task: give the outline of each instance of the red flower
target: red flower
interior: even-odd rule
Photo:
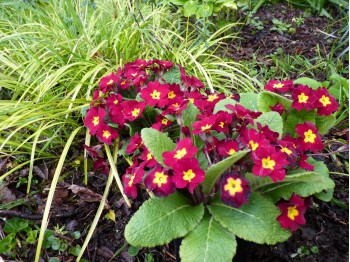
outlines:
[[[232,119],[232,114],[229,113],[224,111],[220,111],[216,114],[217,118],[216,120],[216,124],[214,128],[214,129],[219,132],[228,132],[229,128],[230,123],[231,125]]]
[[[204,117],[202,120],[194,122],[192,125],[193,129],[192,133],[195,134],[205,133],[209,133],[212,129],[214,129],[216,121],[216,115],[211,115],[207,117]]]
[[[187,186],[189,191],[192,193],[197,186],[204,181],[205,172],[199,167],[199,163],[197,159],[195,158],[191,158],[193,159],[181,159],[175,163],[174,167],[173,165],[174,175],[173,180],[175,184],[176,188],[184,188]]]
[[[238,104],[234,105],[228,104],[224,106],[233,112],[239,120],[245,120],[249,123],[253,125],[254,123],[253,119],[255,119],[261,115],[263,113],[259,112],[254,112],[249,110],[242,106]]]
[[[322,87],[323,88],[319,88],[316,92],[316,97],[317,97],[315,105],[317,109],[317,113],[321,116],[328,116],[339,109],[339,105],[333,96],[331,96],[326,88]]]
[[[160,131],[167,127],[171,126],[173,123],[173,121],[171,121],[166,117],[161,115],[157,115],[159,116],[156,116],[156,124],[155,122],[152,126],[152,128],[156,129]]]
[[[140,97],[143,99],[148,106],[154,106],[163,107],[168,104],[168,100],[166,99],[168,95],[169,90],[167,84],[161,84],[157,81],[153,81],[155,82],[148,82],[147,87],[142,89]]]
[[[145,166],[149,168],[151,168],[153,167],[158,163],[154,157],[145,146],[143,146],[143,150],[142,154],[139,158],[144,161],[142,163],[140,166]]]
[[[278,204],[278,206],[282,213],[277,219],[283,228],[288,229],[288,228],[292,231],[296,231],[300,226],[306,223],[306,221],[304,217],[304,215],[308,206],[303,198],[293,193],[293,194],[289,200],[290,201],[283,201]]]
[[[153,192],[156,196],[166,197],[174,192],[175,188],[174,184],[172,180],[172,177],[168,175],[168,171],[167,170],[162,168],[161,165],[157,165],[147,176],[144,181],[144,183],[148,190]]]
[[[167,97],[169,101],[169,103],[173,103],[173,101],[178,101],[177,99],[179,98],[183,99],[184,93],[180,90],[180,86],[177,84],[169,84],[168,87],[168,92]]]
[[[229,140],[222,143],[218,146],[218,150],[221,155],[224,156],[230,156],[232,155],[239,150],[238,143],[237,141]]]
[[[248,181],[238,176],[237,174],[231,173],[232,174],[228,174],[224,175],[222,179],[220,184],[221,192],[221,198],[222,202],[226,204],[235,208],[240,208],[243,204],[248,202],[248,200],[250,193],[250,189]]]
[[[142,144],[143,144],[142,139],[139,135],[138,133],[135,133],[133,137],[131,137],[129,145],[127,146],[125,151],[127,154],[131,154],[137,149],[141,148]]]
[[[119,94],[110,94],[107,98],[106,100],[106,104],[109,110],[112,110],[112,108],[119,104],[123,100],[121,95]]]
[[[273,181],[275,182],[283,180],[285,176],[285,171],[284,167],[289,163],[286,159],[286,155],[281,152],[276,152],[274,147],[271,146],[267,147],[260,147],[256,150],[252,156],[253,157],[254,165],[252,171],[254,175],[259,176],[270,176]]]
[[[191,76],[186,75],[184,68],[180,67],[181,78],[182,82],[183,83],[185,87],[192,88],[189,90],[192,90],[204,88],[204,84],[197,78],[194,76],[189,77]]]
[[[308,157],[304,154],[301,154],[300,156],[299,163],[300,167],[307,170],[312,171],[314,170],[314,166],[308,163],[307,160]]]
[[[316,153],[323,150],[323,144],[320,136],[315,125],[313,123],[309,122],[305,122],[304,124],[300,124],[296,125],[296,129],[295,130],[299,137],[297,146],[298,146],[304,151],[310,150]]]
[[[96,134],[97,138],[102,142],[106,144],[112,144],[112,142],[116,137],[117,139],[118,135],[117,131],[106,124],[102,124]]]
[[[169,151],[165,152],[162,154],[164,161],[164,162],[167,166],[172,167],[178,161],[181,159],[187,159],[195,157],[195,156],[198,151],[197,147],[196,147],[192,144],[192,140],[190,138],[186,138],[178,142],[174,151]]]
[[[107,176],[109,175],[110,168],[109,167],[109,163],[102,158],[100,157],[98,157],[95,161],[94,159],[93,169],[95,172],[100,169],[101,173]]]
[[[117,74],[116,74],[112,72],[111,74],[106,76],[102,78],[101,79],[99,85],[99,90],[103,92],[104,93],[108,92],[118,81],[120,77],[120,75],[119,70]]]
[[[261,134],[263,134],[266,138],[272,142],[277,140],[279,136],[279,133],[273,131],[269,129],[268,125],[264,125],[262,128],[262,125],[259,123],[257,123],[257,126]]]
[[[315,91],[307,86],[299,85],[297,88],[292,91],[292,96],[293,100],[292,107],[297,109],[299,111],[303,109],[307,111],[313,110],[315,107],[316,96],[315,95]]]
[[[174,65],[175,64],[169,61],[161,60],[153,60],[152,63],[155,63],[153,64],[158,65],[160,70],[162,71],[167,70],[173,67]],[[156,68],[151,68],[154,69]],[[156,69],[155,71],[157,71]]]
[[[141,183],[143,178],[144,172],[143,168],[139,168],[134,166],[138,163],[134,163],[133,165],[128,168],[127,168],[126,172],[122,177],[124,188],[124,193],[128,196],[134,198],[138,197],[137,196],[137,189],[136,185]]]
[[[284,110],[285,110],[283,105],[277,102],[276,103],[274,106],[270,106],[270,108],[271,110],[276,112],[280,114],[281,115],[283,114]]]
[[[276,80],[270,80],[264,87],[264,89],[273,92],[277,92],[275,91],[282,92],[286,92],[290,90],[293,86],[293,81],[291,80],[278,81]]]
[[[258,132],[254,129],[253,128],[248,130],[249,129],[245,128],[241,131],[240,140],[244,143],[253,151],[254,151],[258,150],[256,149],[263,146],[264,147],[268,146],[270,143],[270,141],[266,139],[266,137],[262,134]]]
[[[91,107],[88,111],[85,118],[84,117],[84,122],[85,126],[89,128],[89,132],[91,135],[95,135],[96,133],[104,123],[103,121],[105,116],[106,116],[106,112],[105,112],[104,108],[101,108]]]
[[[145,108],[145,104],[144,102],[140,102],[133,100],[127,100],[129,101],[124,101],[120,104],[122,108],[123,109],[121,109],[125,119],[131,121],[132,121],[140,117],[142,114]]]

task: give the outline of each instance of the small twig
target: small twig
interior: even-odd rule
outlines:
[[[335,38],[340,38],[338,37],[333,35],[325,32],[317,28],[316,31],[317,31],[330,37]]]
[[[43,215],[39,215],[27,214],[21,212],[10,210],[0,210],[0,217],[18,217],[27,219],[32,220],[42,220]],[[51,218],[65,218],[70,217],[76,215],[80,213],[80,211],[81,210],[77,209],[70,212],[61,213],[59,214],[55,214],[51,215]]]

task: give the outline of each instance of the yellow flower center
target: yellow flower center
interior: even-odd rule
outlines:
[[[230,196],[234,196],[237,193],[239,193],[243,191],[242,184],[241,186],[242,182],[241,179],[228,178],[227,180],[227,184],[225,184],[224,189],[224,190],[229,192]]]
[[[194,99],[193,98],[189,98],[189,101],[192,103],[194,103]]]
[[[177,103],[171,105],[176,108],[179,107],[179,104]]]
[[[293,154],[292,153],[292,151],[286,147],[282,147],[281,151],[288,154],[289,155]]]
[[[299,214],[299,212],[296,206],[292,206],[288,207],[288,215],[287,213],[288,218],[289,218],[294,221],[296,216],[300,215]]]
[[[303,93],[302,92],[299,96],[298,94],[298,99],[299,103],[306,103],[309,97],[307,96]]]
[[[182,148],[181,150],[177,150],[175,156],[174,154],[174,158],[179,159],[180,159],[186,155],[187,153],[187,152],[186,148]]]
[[[330,100],[328,96],[323,95],[319,100],[322,104],[325,108],[326,106],[331,104]]]
[[[171,99],[175,98],[176,96],[176,94],[172,91],[171,90],[168,94],[168,98]]]
[[[150,94],[150,96],[154,99],[159,100],[160,98],[160,92],[156,90],[154,90],[153,93]]]
[[[133,174],[130,178],[129,183],[128,181],[128,186],[131,187],[133,183],[135,176],[135,174]]]
[[[220,122],[219,126],[222,128],[224,127],[224,122]]]
[[[122,85],[126,84],[126,80],[125,80],[121,82],[120,85]]]
[[[262,167],[266,169],[274,170],[274,168],[276,164],[276,162],[274,160],[270,159],[270,156],[266,157],[268,158],[263,158],[262,161]]]
[[[111,78],[107,83],[107,85],[110,85],[114,83],[114,82]]]
[[[249,144],[251,147],[252,151],[254,151],[258,148],[259,144],[254,142],[255,141],[251,140],[250,139]]]
[[[213,125],[206,124],[206,125],[201,127],[201,130],[204,131],[209,130],[212,126]]]
[[[134,77],[138,74],[136,73],[130,74],[133,76]]]
[[[273,87],[274,88],[278,89],[283,87],[285,85],[282,83],[276,83],[278,84],[274,84]]]
[[[228,153],[229,155],[233,155],[236,151],[234,149],[230,149]]]
[[[304,142],[306,143],[311,142],[309,143],[313,143],[315,142],[316,134],[313,133],[311,129],[310,129],[306,132],[304,132],[304,137],[305,135]]]
[[[207,99],[207,101],[211,102],[218,98],[217,94],[212,94],[214,95],[209,95]]]
[[[115,105],[119,103],[119,101],[117,99],[112,102],[115,104]]]
[[[167,178],[169,177],[162,172],[156,172],[155,174],[155,178],[153,179],[153,183],[157,184],[158,187],[161,187],[162,185],[167,183]]]
[[[187,181],[191,182],[191,180],[195,177],[195,173],[191,170],[193,169],[189,169],[188,171],[184,171],[183,174],[184,174],[183,179]]]
[[[167,118],[163,118],[161,122],[163,125],[167,125],[168,121],[168,119]]]
[[[94,116],[92,122],[94,125],[95,126],[97,126],[99,123],[99,117],[98,116]]]
[[[147,160],[151,160],[152,158],[152,157],[151,153],[148,153],[147,156]]]
[[[137,117],[139,114],[140,113],[140,109],[139,108],[135,108],[132,112],[132,116],[135,117]]]
[[[103,130],[103,137],[107,138],[108,139],[111,135],[111,133],[109,131],[105,130]]]

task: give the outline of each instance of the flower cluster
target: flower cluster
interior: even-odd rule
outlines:
[[[239,95],[230,95],[233,102],[218,108],[218,102],[229,98],[221,93],[210,93],[205,90],[202,82],[193,76],[188,76],[183,68],[168,61],[155,60],[147,61],[138,59],[115,72],[102,78],[98,89],[94,92],[93,99],[85,117],[84,122],[91,135],[96,135],[99,141],[106,144],[112,144],[113,140],[119,136],[125,145],[125,153],[131,157],[132,163],[126,170],[123,176],[124,191],[129,196],[135,198],[139,188],[143,188],[158,196],[168,196],[178,189],[191,195],[195,202],[202,201],[207,197],[203,195],[201,184],[205,179],[207,167],[216,164],[242,150],[250,150],[249,154],[234,165],[228,168],[220,178],[210,195],[220,192],[222,202],[233,207],[238,208],[249,201],[250,187],[246,174],[250,173],[259,177],[270,177],[273,182],[283,181],[288,171],[300,168],[312,171],[314,167],[307,162],[307,154],[310,150],[315,153],[322,151],[323,147],[321,137],[314,123],[304,122],[295,126],[295,135],[285,134],[284,136],[271,130],[268,125],[261,125],[256,119],[263,113],[250,110],[239,104]],[[316,110],[319,115],[328,115],[337,110],[338,104],[325,88],[320,88],[316,91],[306,86],[293,84],[292,80],[280,81],[272,80],[265,86],[266,90],[279,92],[293,98],[292,107],[298,110]],[[139,132],[130,137],[127,130],[133,122],[140,127],[151,127],[161,132],[167,132],[176,144],[174,150],[162,152],[163,164],[156,160],[145,144]],[[289,203],[279,203],[282,214],[278,219],[283,227],[295,229],[297,224],[303,224],[303,215],[306,209],[299,198],[293,195]],[[278,103],[270,108],[280,114],[286,114],[288,110]],[[175,81],[167,81],[166,75],[179,71],[179,79]],[[196,111],[195,120],[191,122],[186,117],[189,111]]]
[[[320,87],[316,90],[313,89],[305,85],[294,85],[293,81],[289,80],[281,81],[274,80],[270,80],[264,87],[268,91],[280,93],[286,95],[291,94],[293,100],[292,107],[299,111],[303,110],[310,111],[316,109],[318,115],[323,116],[328,116],[339,109],[339,105],[333,96],[331,96],[326,88]],[[283,111],[283,106],[278,103],[271,109],[279,112]]]

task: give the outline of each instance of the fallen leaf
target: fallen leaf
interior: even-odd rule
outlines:
[[[78,195],[82,201],[91,202],[100,202],[102,198],[102,195],[96,193],[89,189],[88,188],[72,184],[68,189],[70,189],[73,193]],[[103,206],[107,209],[110,209],[110,207],[106,199],[105,206]]]

